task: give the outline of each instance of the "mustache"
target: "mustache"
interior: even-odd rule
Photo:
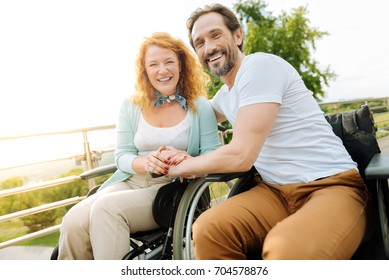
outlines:
[[[216,49],[214,50],[210,53],[206,55],[205,60],[207,61],[212,57],[218,53],[222,53],[222,54],[226,53],[226,49],[224,48],[218,48],[220,49]]]

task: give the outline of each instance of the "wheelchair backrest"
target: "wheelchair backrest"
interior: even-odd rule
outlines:
[[[365,179],[365,169],[373,156],[377,153],[380,153],[380,149],[376,137],[376,129],[373,117],[367,105],[360,107],[360,109],[327,115],[326,118],[332,127],[334,132],[342,141],[345,147],[354,161],[358,164],[358,168],[363,178]]]

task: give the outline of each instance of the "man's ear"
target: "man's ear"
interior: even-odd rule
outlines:
[[[236,30],[234,36],[236,43],[237,46],[239,46],[243,43],[243,39],[244,33],[243,35],[243,30],[244,29],[240,28]]]

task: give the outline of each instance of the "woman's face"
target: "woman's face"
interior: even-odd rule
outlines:
[[[145,54],[145,66],[147,75],[153,87],[162,94],[167,96],[175,93],[176,88],[178,84],[180,72],[180,63],[176,54],[171,50],[154,45],[151,45],[147,50]]]

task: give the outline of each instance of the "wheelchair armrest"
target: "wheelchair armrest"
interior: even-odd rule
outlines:
[[[366,179],[388,179],[389,177],[389,153],[378,153],[373,156],[373,157],[369,163],[365,170],[365,173]]]
[[[220,124],[218,124],[218,131],[219,131],[223,132],[227,130],[228,129],[224,126]]]
[[[240,178],[244,177],[251,174],[255,175],[256,173],[256,171],[254,167],[248,171],[243,172],[223,173],[219,173],[209,174],[206,176],[205,177],[206,181],[211,182],[227,182],[233,179]]]
[[[112,173],[116,171],[117,169],[116,164],[111,164],[109,165],[103,166],[92,169],[84,172],[80,174],[80,178],[83,180],[91,179],[96,177]]]

